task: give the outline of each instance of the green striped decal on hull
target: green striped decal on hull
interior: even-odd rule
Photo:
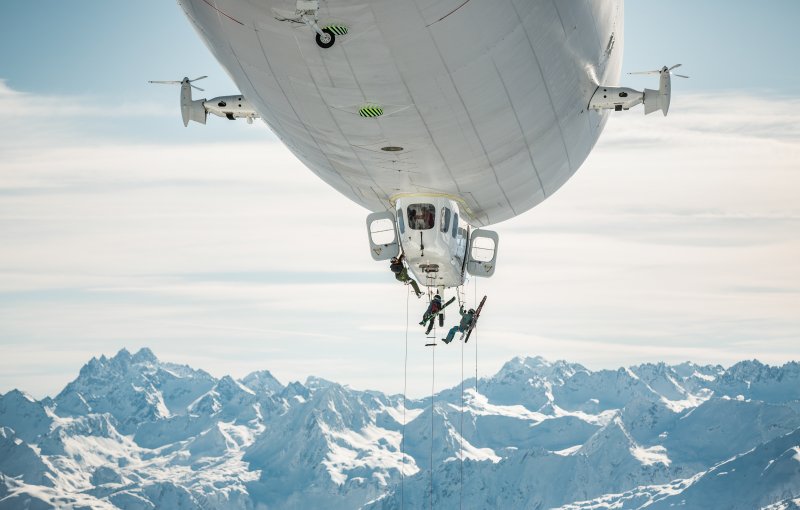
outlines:
[[[338,25],[329,25],[322,28],[326,28],[329,30],[334,34],[339,36],[344,35],[348,33],[348,28],[344,26]]]
[[[382,116],[384,112],[383,108],[377,105],[365,105],[359,109],[359,115],[368,118],[372,118]]]

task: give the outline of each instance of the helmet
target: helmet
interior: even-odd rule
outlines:
[[[469,309],[468,312],[468,314],[474,314],[475,312],[475,310],[473,309]]]
[[[441,296],[438,294],[436,294],[433,299],[436,300],[441,300]]]

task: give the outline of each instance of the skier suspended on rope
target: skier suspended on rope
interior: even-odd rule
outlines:
[[[390,270],[394,273],[397,280],[405,284],[410,284],[414,290],[417,297],[418,298],[422,297],[422,293],[417,282],[409,276],[408,271],[403,262],[404,254],[400,254],[400,256],[391,259]]]
[[[466,344],[476,326],[482,310],[488,296],[484,296],[480,302],[477,308],[474,312],[474,314],[466,331],[462,330],[462,334],[461,338]],[[477,381],[477,375],[476,378]]]
[[[472,324],[475,313],[475,310],[471,308],[466,312],[462,304],[459,311],[461,315],[460,323],[452,327],[449,331],[446,337],[441,340],[448,345],[453,339],[457,332],[461,332],[463,333],[469,330]]]
[[[440,328],[444,325],[444,319],[443,310],[456,299],[454,297],[442,305],[442,300],[440,295],[436,294],[431,301],[426,311],[423,316],[423,320],[419,324],[424,326],[427,323],[426,335],[429,334],[433,327],[437,316],[439,317]]]

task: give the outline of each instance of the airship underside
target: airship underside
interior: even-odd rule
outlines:
[[[240,88],[245,113],[226,116],[261,117],[289,149],[313,172],[348,198],[389,220],[397,234],[396,245],[371,243],[374,259],[385,259],[402,250],[418,279],[440,287],[462,284],[465,270],[483,277],[493,273],[468,264],[469,229],[507,220],[535,206],[563,185],[586,159],[604,127],[608,110],[589,108],[599,84],[616,85],[620,76],[623,40],[623,1],[614,0],[178,0],[209,48]],[[432,224],[410,217],[409,207],[427,204],[434,206]]]

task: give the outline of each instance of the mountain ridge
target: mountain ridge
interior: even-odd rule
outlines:
[[[734,477],[736,488],[714,482],[722,466],[732,462],[743,473],[769,461],[772,470],[753,491],[758,497],[738,499],[765,507],[800,498],[800,485],[794,483],[800,459],[800,365],[793,361],[776,368],[750,359],[725,368],[718,365],[647,363],[614,370],[593,371],[579,364],[522,355],[507,361],[495,375],[470,381],[462,400],[460,384],[440,391],[434,398],[409,399],[372,390],[354,390],[341,384],[314,377],[282,384],[267,370],[258,370],[238,379],[159,360],[149,348],[132,353],[124,349],[111,357],[92,357],[56,397],[37,400],[17,389],[0,396],[0,510],[29,504],[49,508],[78,507],[140,509],[161,507],[238,509],[273,508],[416,508],[432,503],[439,508],[459,508],[467,497],[471,507],[582,508],[636,508],[672,504],[684,497],[708,505],[712,493],[748,489],[747,480]]]

